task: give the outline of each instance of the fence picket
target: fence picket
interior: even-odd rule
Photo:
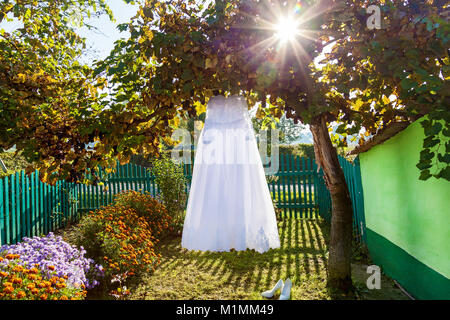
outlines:
[[[278,204],[277,205],[281,212],[282,207],[281,209],[281,176],[278,176],[277,183],[278,202]],[[280,171],[282,171],[282,167],[281,158],[280,156],[280,164],[279,162]]]
[[[0,177],[0,245],[5,244],[6,244],[5,222],[5,215],[4,200],[6,193],[5,195],[4,188],[4,179]]]
[[[43,194],[43,221],[44,219],[43,228],[43,233],[46,234],[49,232],[50,232],[50,230],[48,226],[49,222],[48,215],[48,206],[47,202],[48,198],[48,191],[47,184],[42,184]]]
[[[295,179],[295,174],[297,170],[296,167],[296,156],[291,156],[291,164],[292,178],[291,182],[292,186],[293,198],[294,210],[294,218],[297,218],[298,216],[298,204]]]
[[[18,242],[22,238],[21,217],[21,202],[22,202],[20,197],[21,193],[21,185],[20,172],[16,172],[15,174],[16,194],[15,192],[16,204],[16,237]]]
[[[313,167],[312,163],[313,159],[312,158],[308,158],[308,174],[309,180],[308,187],[309,191],[308,194],[310,206],[310,218],[314,218],[314,212],[313,207],[314,205],[312,197],[313,191],[313,187],[312,189],[313,183]]]
[[[292,211],[294,210],[293,205],[293,201],[291,198],[291,167],[290,169],[291,154],[287,154],[286,161],[286,180],[287,192],[288,202],[287,200],[288,208],[288,212],[289,218],[292,218]]]

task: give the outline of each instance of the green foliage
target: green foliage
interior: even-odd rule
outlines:
[[[177,226],[181,228],[184,218],[184,211],[187,199],[187,195],[185,190],[186,186],[186,180],[181,165],[176,164],[166,155],[153,160],[151,171],[155,177],[155,181],[161,192],[161,198],[169,214],[173,219],[174,223],[177,223]]]
[[[79,222],[76,227],[76,231],[73,236],[73,241],[78,247],[82,247],[87,250],[87,255],[96,261],[101,261],[105,255],[103,243],[106,239],[99,236],[104,229],[104,224],[99,221],[98,219],[94,219],[93,215],[89,215],[82,218]]]
[[[20,171],[26,168],[26,167],[30,165],[22,154],[21,152],[16,153],[8,151],[4,151],[6,152],[0,152],[0,159],[2,160],[6,167],[8,171],[8,172],[5,173],[0,167],[0,177],[6,176],[18,171]]]
[[[422,122],[425,138],[417,167],[421,170],[420,179],[426,180],[431,177],[449,179],[450,170],[445,146],[449,144],[450,96],[449,78],[450,62],[448,51],[450,25],[446,13],[449,5],[444,1],[428,1],[412,0],[407,3],[401,0],[394,0],[377,4],[381,9],[382,20],[381,29],[371,30],[367,27],[367,20],[370,14],[365,11],[365,1],[349,1],[341,1],[334,9],[333,14],[335,21],[330,23],[328,31],[333,38],[329,43],[334,43],[331,51],[322,62],[326,65],[316,71],[315,76],[329,88],[328,95],[333,105],[338,106],[340,111],[336,118],[342,123],[336,132],[341,135],[340,146],[346,147],[347,135],[359,133],[361,128],[365,128],[365,134],[360,134],[359,143],[363,143],[365,139],[390,123],[403,121],[411,122],[427,113],[427,120]]]
[[[98,128],[104,125],[105,121],[100,112],[103,108],[101,90],[105,84],[105,78],[93,77],[93,70],[77,60],[85,48],[85,39],[76,33],[76,27],[90,27],[85,22],[91,14],[108,14],[112,19],[112,14],[104,0],[64,0],[60,1],[44,0],[27,0],[19,1],[5,0],[0,3],[0,22],[6,26],[12,25],[13,31],[0,30],[0,114],[0,151],[7,150],[15,146],[32,165],[28,166],[27,173],[37,169],[42,172],[41,179],[52,184],[59,178],[74,181],[80,180],[87,168],[96,168],[98,164],[106,165],[107,154],[101,157],[95,156],[95,151],[87,151],[85,145],[95,141],[99,134]],[[20,27],[13,29],[17,23]]]
[[[446,117],[445,122],[439,119],[439,117],[433,119],[431,114],[421,121],[421,124],[424,129],[425,135],[426,136],[423,142],[423,148],[420,154],[419,162],[416,166],[421,170],[420,179],[422,180],[426,180],[431,177],[439,178],[443,178],[450,181],[450,119]],[[447,115],[442,115],[443,117],[450,115],[447,111]]]
[[[314,152],[314,145],[312,144],[298,143],[299,144],[287,145],[280,145],[279,148],[279,153],[289,154],[295,156],[303,157],[308,158],[313,158],[315,157]]]
[[[267,116],[259,116],[252,118],[252,122],[254,130],[257,135],[263,130],[267,130],[271,128],[279,130],[279,139],[280,143],[287,144],[291,143],[295,141],[299,138],[301,133],[305,128],[305,126],[299,123],[295,123],[294,120],[287,118],[284,113],[279,119],[267,113]]]

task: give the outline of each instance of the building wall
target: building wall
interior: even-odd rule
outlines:
[[[380,265],[385,273],[398,281],[409,292],[415,297],[421,299],[450,299],[450,181],[432,178],[426,181],[419,180],[419,171],[416,167],[423,141],[423,131],[419,120],[390,139],[360,155],[360,160],[365,212],[367,245],[374,263]]]

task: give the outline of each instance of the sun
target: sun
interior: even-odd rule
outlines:
[[[295,19],[291,17],[287,17],[280,19],[278,23],[274,25],[275,33],[275,37],[279,39],[280,41],[284,42],[291,41],[295,40],[296,36],[300,34],[299,25],[300,24],[298,19]]]

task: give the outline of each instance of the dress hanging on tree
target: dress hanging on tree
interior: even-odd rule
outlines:
[[[196,152],[192,179],[182,237],[182,247],[190,250],[213,251],[228,251],[233,248],[237,250],[253,249],[261,253],[273,248],[278,248],[280,244],[274,208],[267,184],[246,102],[242,96],[234,95],[227,98],[223,96],[215,96],[208,102],[205,124],[199,138]]]

